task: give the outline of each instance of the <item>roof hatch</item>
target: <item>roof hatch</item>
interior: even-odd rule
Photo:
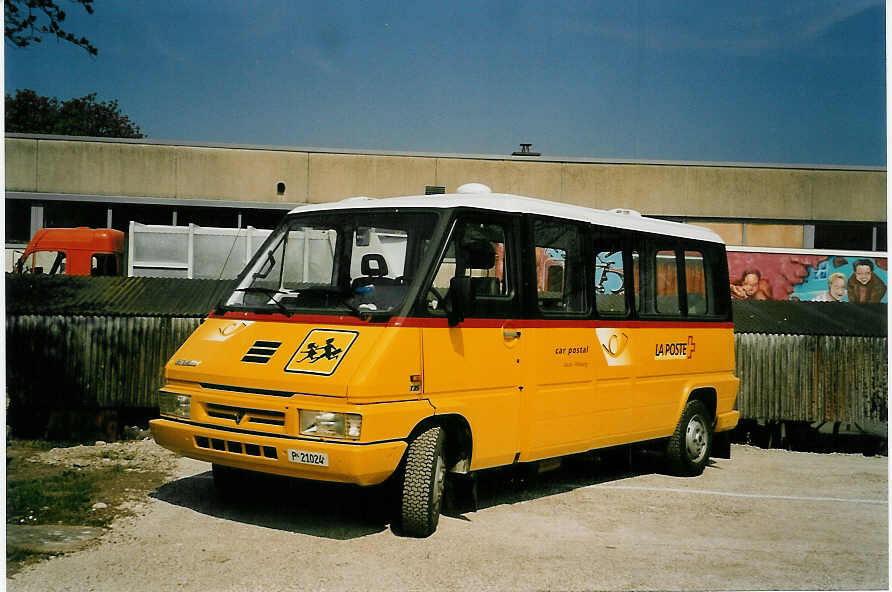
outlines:
[[[457,190],[457,194],[487,194],[492,193],[491,189],[486,185],[479,183],[467,183],[460,186]]]

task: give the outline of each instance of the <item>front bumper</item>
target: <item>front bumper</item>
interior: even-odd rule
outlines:
[[[363,444],[259,435],[214,428],[183,421],[162,418],[150,421],[150,429],[156,443],[186,457],[232,467],[305,479],[369,485],[381,483],[395,471],[407,446],[406,441],[398,440]],[[328,467],[292,463],[288,459],[289,448],[314,453],[328,454]]]

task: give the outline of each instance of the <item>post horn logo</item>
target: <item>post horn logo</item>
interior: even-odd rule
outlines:
[[[618,358],[624,351],[629,341],[628,336],[624,333],[615,333],[610,335],[606,342],[601,343],[603,349],[611,358]]]

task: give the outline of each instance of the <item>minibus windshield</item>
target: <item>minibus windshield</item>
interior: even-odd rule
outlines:
[[[339,211],[296,214],[290,216],[270,235],[241,276],[237,286],[223,306],[227,309],[245,309],[255,312],[289,314],[321,310],[357,314],[395,311],[404,301],[410,284],[431,241],[437,217],[435,213],[412,211]]]

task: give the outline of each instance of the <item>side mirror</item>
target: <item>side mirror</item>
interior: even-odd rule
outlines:
[[[464,320],[466,316],[473,315],[476,301],[475,293],[472,287],[472,278],[463,276],[459,276],[451,278],[449,293],[447,301],[447,313],[449,326],[455,326]]]

